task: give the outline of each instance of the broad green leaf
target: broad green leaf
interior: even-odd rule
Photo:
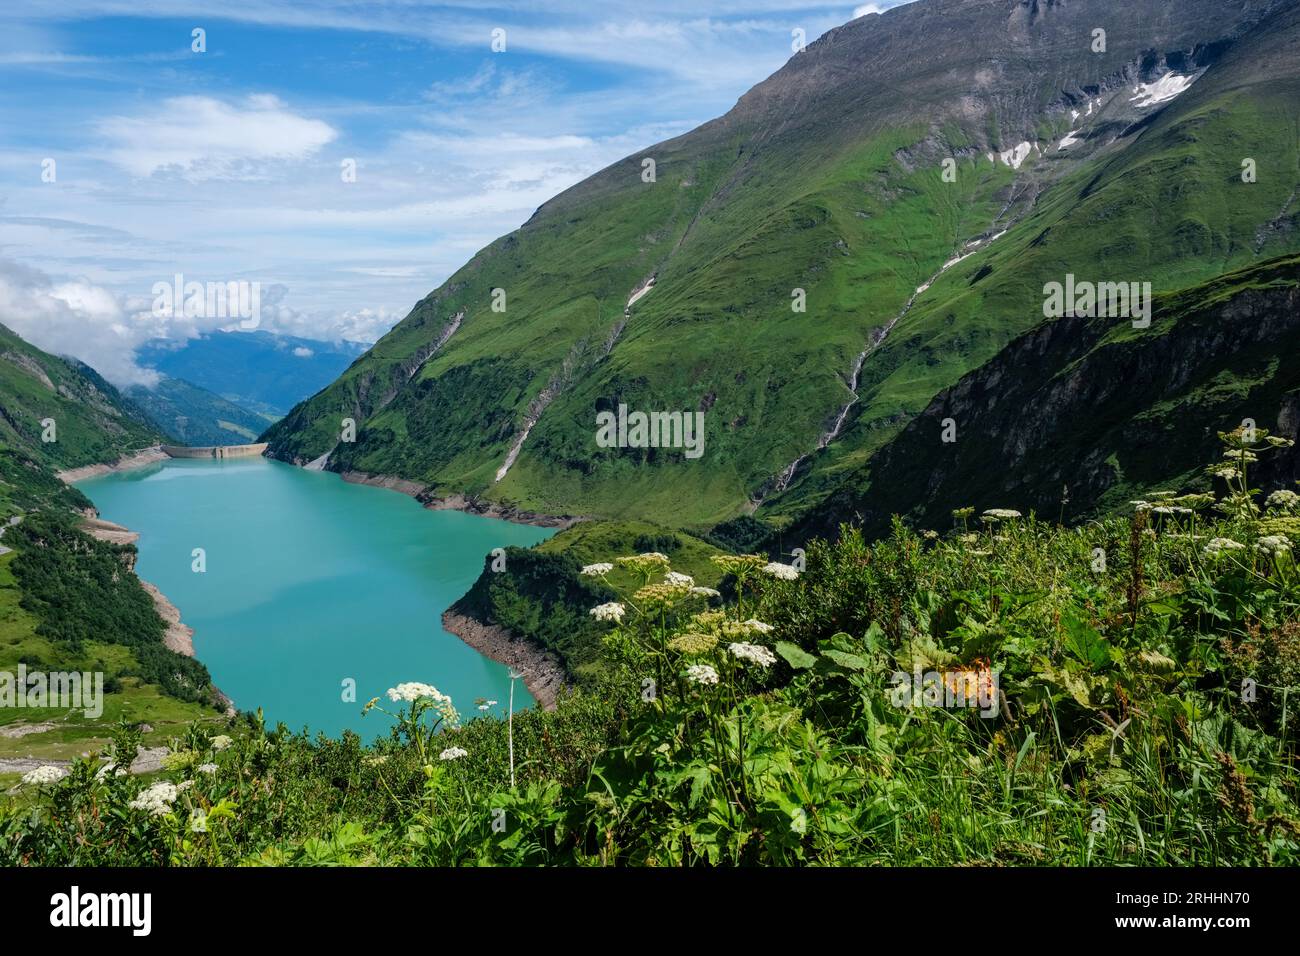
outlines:
[[[818,658],[793,644],[781,641],[776,643],[775,650],[790,666],[796,669],[807,669],[813,667]]]

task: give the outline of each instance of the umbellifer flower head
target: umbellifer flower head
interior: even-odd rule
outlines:
[[[429,684],[418,682],[403,682],[392,688],[388,689],[387,694],[390,700],[396,702],[413,702],[425,698],[429,698],[436,701],[445,700],[450,701],[450,698],[440,692],[436,688]]]
[[[67,775],[67,771],[60,767],[52,765],[46,765],[31,770],[22,776],[21,781],[23,785],[46,785],[56,783]]]
[[[686,677],[692,683],[699,685],[717,685],[719,678],[718,672],[711,665],[697,664],[687,668]]]
[[[706,653],[717,646],[718,640],[716,636],[697,632],[690,632],[676,636],[667,643],[669,648],[685,655],[691,656]]]
[[[160,781],[154,783],[138,794],[136,798],[128,803],[128,808],[142,810],[156,816],[165,815],[171,811],[171,805],[178,797],[179,791],[176,785],[165,781]]]
[[[1300,508],[1300,495],[1290,490],[1279,490],[1270,494],[1266,500],[1265,504],[1268,509],[1290,513]]]
[[[590,609],[589,613],[598,621],[611,621],[617,623],[621,622],[626,610],[622,604],[617,602],[609,602]]]
[[[728,649],[732,655],[738,659],[750,662],[765,668],[769,667],[777,661],[775,656],[766,646],[743,642],[729,644]]]
[[[1210,540],[1204,548],[1204,554],[1211,557],[1216,557],[1228,551],[1243,550],[1246,546],[1232,539],[1221,537],[1217,537]]]
[[[739,576],[763,567],[766,563],[762,556],[751,554],[745,555],[715,555],[710,560],[724,571]]]
[[[583,567],[580,573],[586,576],[598,576],[606,574],[613,569],[613,564],[608,562],[598,562]]]
[[[463,748],[456,746],[442,750],[439,756],[440,760],[446,761],[459,759],[468,755],[468,751]]]
[[[767,574],[781,580],[794,580],[798,578],[799,572],[791,565],[778,562],[770,562],[763,566],[763,571]]]
[[[1284,535],[1279,534],[1260,537],[1256,543],[1256,550],[1267,556],[1278,556],[1290,552],[1293,543]]]

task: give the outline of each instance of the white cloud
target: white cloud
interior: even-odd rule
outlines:
[[[0,320],[36,348],[83,361],[116,385],[157,385],[159,374],[136,363],[136,351],[147,342],[160,338],[179,343],[217,329],[237,330],[240,322],[228,318],[154,314],[149,296],[120,296],[85,278],[56,280],[42,272],[10,260],[0,259]],[[262,291],[261,330],[319,340],[374,342],[402,316],[388,311],[363,309],[338,313],[299,310],[284,304],[289,291],[283,284],[275,284]],[[311,357],[313,350],[296,346],[294,356]]]
[[[56,283],[43,273],[7,260],[0,260],[0,315],[12,330],[36,347],[83,361],[117,384],[156,385],[157,374],[141,368],[135,362],[135,349],[156,331],[133,321],[116,298],[100,287],[81,279]]]
[[[329,124],[292,113],[275,95],[253,94],[235,106],[206,96],[182,96],[164,100],[157,109],[136,115],[111,117],[99,123],[99,131],[110,143],[108,159],[138,176],[147,177],[159,171],[175,172],[187,180],[260,178],[263,163],[306,159],[338,136]]]

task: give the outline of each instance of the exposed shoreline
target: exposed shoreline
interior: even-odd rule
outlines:
[[[543,710],[554,710],[560,692],[570,687],[564,665],[554,653],[544,649],[498,625],[486,624],[476,619],[449,609],[442,616],[443,627],[481,654],[520,672],[526,688]]]
[[[194,629],[183,623],[179,609],[154,585],[136,574],[137,580],[145,592],[151,597],[156,611],[166,626],[163,638],[164,647],[190,658],[196,657],[193,641]],[[97,510],[92,509],[80,525],[82,531],[99,540],[119,545],[134,544],[140,537],[139,533],[99,517]],[[213,683],[212,690],[219,703],[223,704],[227,716],[233,716],[236,712],[232,700]]]
[[[547,515],[535,512],[520,510],[512,506],[503,506],[459,493],[443,497],[434,496],[428,492],[428,485],[394,476],[378,475],[355,471],[336,472],[346,481],[394,490],[414,498],[424,507],[430,510],[453,510],[532,526],[563,529],[582,521],[583,517]]]
[[[56,472],[56,477],[68,484],[117,472],[143,467],[169,458],[160,445],[154,445],[123,457],[111,464],[94,464]]]

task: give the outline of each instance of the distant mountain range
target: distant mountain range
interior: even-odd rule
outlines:
[[[364,345],[348,342],[325,342],[257,331],[251,332],[213,332],[180,345],[159,339],[147,344],[137,355],[138,363],[217,395],[249,411],[278,418],[297,403],[315,394],[340,375],[364,350]],[[173,390],[167,401],[179,399]],[[229,420],[244,427],[253,426]]]
[[[1206,432],[1231,428],[1246,408],[1263,426],[1282,428],[1290,380],[1262,357],[1292,340],[1276,314],[1299,279],[1292,254],[1300,250],[1300,6],[1291,0],[921,0],[830,31],[753,89],[724,117],[631,155],[547,202],[524,226],[486,247],[325,389],[296,407],[268,432],[272,455],[302,463],[328,455],[327,469],[395,476],[425,486],[427,496],[467,496],[505,509],[637,519],[698,530],[751,515],[768,528],[825,528],[886,507],[910,513],[933,491],[938,504],[1047,507],[1063,483],[1079,486],[1069,513],[1082,515],[1139,486],[1186,473]],[[1044,311],[1047,287],[1073,281],[1150,284],[1158,316],[1144,334],[1124,312],[1086,323]],[[645,413],[704,415],[703,455],[638,440],[597,443],[597,415],[626,408]],[[1144,421],[1163,435],[1180,420],[1171,403],[1198,402],[1184,450],[1158,461],[1140,446]],[[1108,391],[1101,423],[1082,395],[1058,387],[1078,365],[1120,387],[1133,374],[1131,402]],[[1215,337],[1195,330],[1236,308],[1267,312],[1271,337]],[[1172,342],[1200,349],[1182,381],[1155,380]],[[959,400],[975,391],[1016,396],[1017,407]],[[930,427],[955,417],[955,446]],[[342,419],[357,421],[356,441],[340,442]],[[1034,417],[1050,399],[1061,401],[1058,418]],[[1026,415],[1036,424],[1024,441],[1014,440]],[[1264,300],[1249,293],[1261,282],[1273,290]],[[1194,328],[1163,338],[1186,319]]]
[[[165,377],[155,387],[133,386],[125,390],[125,395],[134,402],[177,444],[199,446],[253,443],[265,429],[276,420],[275,416],[251,411],[214,393],[181,379]]]

